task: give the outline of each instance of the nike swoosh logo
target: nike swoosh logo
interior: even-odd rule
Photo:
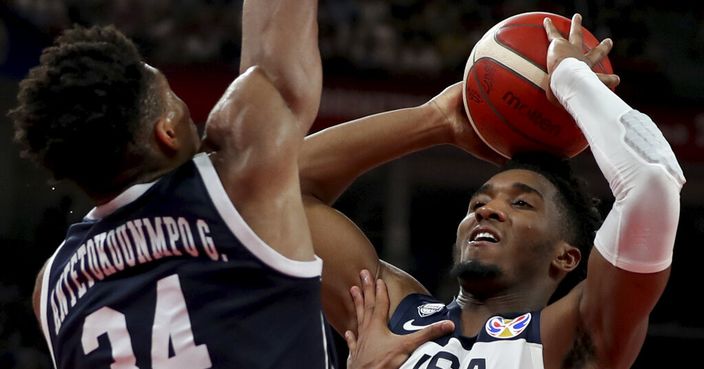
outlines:
[[[410,319],[412,320],[406,321],[403,325],[403,329],[407,331],[415,331],[420,330],[430,325],[416,325],[412,323],[416,320],[414,319]]]

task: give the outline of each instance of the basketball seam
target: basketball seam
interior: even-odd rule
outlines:
[[[489,37],[479,42],[475,47],[473,64],[482,58],[487,57],[496,60],[483,50],[493,47],[499,48],[503,54],[500,59],[504,60],[508,69],[516,71],[527,71],[527,73],[516,73],[523,76],[535,85],[545,90],[547,86],[547,74],[542,69],[513,50],[500,43],[493,37]]]
[[[527,56],[509,45],[502,42],[497,38],[498,32],[497,32],[492,35],[496,44],[514,52],[515,54],[520,56],[524,60],[535,66],[546,74],[547,74],[547,68],[544,68],[540,65],[527,58]],[[515,27],[527,27],[538,28],[538,27],[542,28],[542,26],[535,25],[531,24],[513,24],[502,28],[505,29]]]

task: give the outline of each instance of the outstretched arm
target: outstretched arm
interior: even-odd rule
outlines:
[[[480,157],[500,161],[501,157],[484,145],[474,133],[465,115],[461,99],[462,86],[457,82],[429,102],[420,106],[375,115],[332,127],[307,137],[305,141],[300,162],[302,190],[304,194],[304,201],[316,252],[324,260],[323,277],[323,304],[327,315],[333,325],[341,334],[348,330],[356,331],[355,310],[349,298],[349,286],[359,284],[358,274],[361,269],[369,270],[384,281],[388,287],[391,314],[401,300],[410,293],[428,293],[425,289],[408,274],[386,263],[380,261],[372,245],[355,224],[331,207],[336,198],[360,175],[377,166],[410,153],[440,144],[455,144]]]
[[[548,54],[548,67],[551,77],[550,85],[555,97],[573,116],[586,136],[597,163],[608,181],[615,198],[614,205],[596,236],[595,247],[590,256],[588,274],[579,303],[579,316],[595,347],[597,366],[619,368],[630,367],[640,350],[646,334],[649,314],[662,294],[668,278],[679,214],[680,190],[685,181],[682,171],[669,145],[657,127],[649,117],[633,109],[602,84],[590,68],[592,61],[576,46],[581,44],[580,16],[575,14],[569,40],[564,40],[548,19],[544,25],[551,43]]]
[[[495,163],[500,163],[505,160],[481,141],[472,128],[465,113],[462,101],[462,83],[458,82],[446,89],[428,102],[420,106],[376,114],[332,127],[306,137],[301,163],[301,178],[304,193],[314,196],[327,204],[332,204],[357,177],[371,169],[408,154],[437,145],[450,144],[460,147],[478,158]]]
[[[205,146],[214,152],[210,157],[230,198],[244,219],[260,238],[285,257],[297,260],[310,260],[314,258],[311,240],[302,204],[298,173],[298,158],[303,139],[317,114],[321,91],[321,65],[317,39],[317,0],[245,0],[243,7],[243,36],[240,75],[228,88],[210,113],[206,126]]]

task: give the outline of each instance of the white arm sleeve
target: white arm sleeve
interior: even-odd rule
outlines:
[[[602,256],[615,266],[628,271],[640,273],[652,273],[666,269],[671,262],[680,209],[680,190],[685,181],[682,171],[669,145],[655,124],[648,116],[633,109],[604,85],[585,63],[573,58],[569,58],[562,61],[553,73],[551,85],[554,94],[573,117],[586,137],[596,161],[608,182],[615,198],[614,204],[595,238],[595,246]]]

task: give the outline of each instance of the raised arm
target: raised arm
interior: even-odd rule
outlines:
[[[483,143],[472,129],[464,111],[462,100],[462,83],[458,82],[421,106],[386,112],[366,117],[332,127],[307,137],[302,153],[301,170],[301,178],[304,193],[314,196],[327,204],[332,204],[357,177],[371,169],[408,154],[440,144],[450,144],[458,146],[477,157],[490,162],[499,163],[505,160]]]
[[[457,144],[478,156],[501,160],[499,156],[489,150],[473,132],[464,112],[461,100],[461,87],[459,83],[450,87],[429,102],[418,107],[403,109],[371,116],[329,128],[306,138],[300,162],[302,189],[316,254],[324,260],[323,275],[323,304],[328,317],[335,328],[342,334],[347,330],[356,331],[355,310],[349,298],[349,287],[359,284],[359,270],[366,269],[385,281],[388,287],[390,302],[390,313],[394,311],[402,298],[413,292],[428,293],[417,281],[404,272],[386,263],[380,262],[373,246],[360,230],[347,218],[332,208],[331,204],[358,176],[375,167],[404,155],[439,144]]]
[[[230,198],[243,218],[261,239],[285,257],[298,260],[312,260],[314,255],[302,204],[298,173],[298,158],[303,139],[313,122],[318,110],[321,91],[321,66],[317,37],[317,0],[245,0],[243,6],[243,38],[241,56],[240,76],[229,86],[208,117],[204,147],[213,153],[210,157]]]
[[[590,68],[592,55],[583,55],[577,45],[581,44],[580,15],[575,15],[569,41],[564,39],[548,20],[545,25],[551,44],[548,54],[548,67],[551,77],[550,85],[555,97],[573,116],[585,134],[595,158],[610,186],[615,198],[614,205],[596,236],[595,247],[590,256],[587,279],[584,284],[579,302],[579,319],[594,345],[598,367],[629,368],[641,349],[647,330],[649,314],[662,294],[669,276],[669,270],[679,216],[680,190],[685,181],[682,171],[670,147],[657,127],[649,117],[633,109],[599,81]]]
[[[322,78],[318,40],[317,12],[318,0],[245,0],[243,5],[242,38],[242,47],[240,67],[241,74],[254,65],[260,68],[281,95],[288,106],[299,119],[303,136],[307,133],[317,114],[321,94]]]

